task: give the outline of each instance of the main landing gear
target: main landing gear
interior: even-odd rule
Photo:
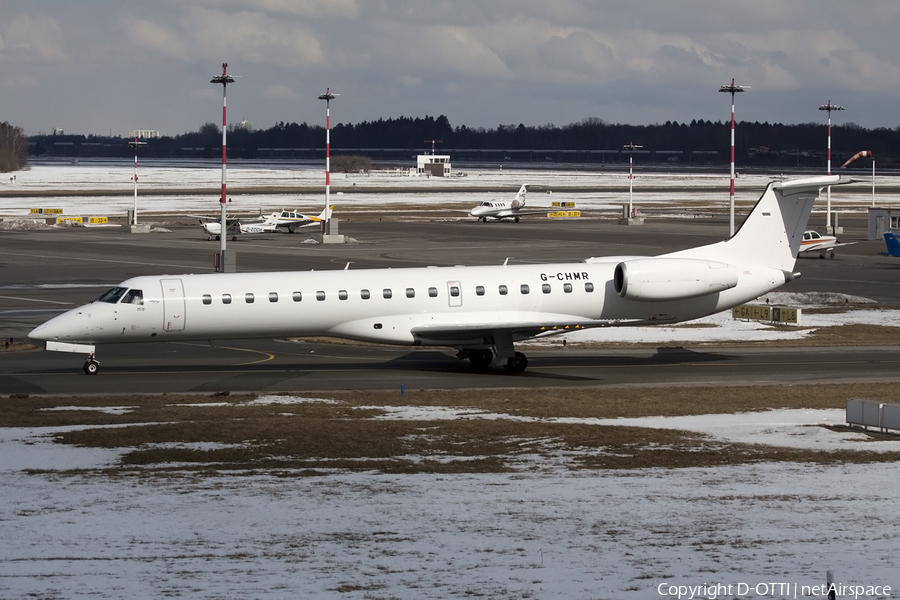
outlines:
[[[511,335],[501,336],[495,336],[494,349],[479,348],[475,349],[461,349],[457,356],[461,359],[468,359],[475,371],[486,371],[492,364],[503,368],[507,373],[518,374],[526,370],[528,363],[527,357],[523,353],[514,351],[512,346]]]
[[[457,356],[461,359],[468,359],[472,366],[473,370],[481,372],[487,371],[494,361],[494,355],[492,351],[487,349],[474,349],[472,350],[461,350]],[[527,358],[522,352],[515,352],[513,356],[508,357],[505,362],[501,359],[495,362],[501,367],[507,372],[513,374],[518,374],[525,371],[528,363]]]
[[[95,358],[93,353],[88,355],[83,367],[84,372],[89,375],[94,375],[98,373],[99,369],[99,361]]]

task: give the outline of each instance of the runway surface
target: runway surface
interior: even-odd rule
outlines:
[[[99,347],[102,374],[90,378],[81,372],[82,355],[41,351],[0,354],[0,393],[57,394],[373,389],[437,389],[568,386],[708,384],[755,382],[845,381],[895,378],[900,352],[897,348],[759,348],[600,350],[525,348],[530,368],[521,376],[472,372],[467,361],[457,361],[452,350],[261,340],[182,344],[141,344]],[[608,219],[552,220],[539,217],[517,223],[474,223],[435,210],[424,214],[394,215],[391,219],[346,213],[339,231],[354,241],[343,245],[310,244],[315,231],[242,237],[228,246],[238,251],[237,266],[239,271],[266,271],[386,267],[467,265],[572,261],[599,255],[653,255],[722,239],[728,224],[718,220],[648,220],[643,227],[623,227]],[[41,231],[6,231],[0,238],[0,336],[22,342],[30,329],[59,312],[93,299],[117,282],[138,275],[212,272],[218,242],[208,240],[184,217],[154,217],[169,233],[127,234],[116,228],[78,228]],[[796,267],[804,276],[781,289],[797,292],[834,292],[875,299],[882,306],[896,306],[900,297],[900,260],[878,255],[884,244],[865,241],[865,221],[843,218],[844,240],[860,243],[839,249],[837,259],[800,258]]]

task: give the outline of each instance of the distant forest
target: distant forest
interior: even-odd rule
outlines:
[[[334,125],[330,135],[332,155],[356,155],[369,157],[374,162],[413,166],[416,154],[435,152],[450,155],[451,161],[556,161],[564,163],[627,163],[629,154],[622,147],[630,143],[642,147],[634,150],[635,163],[680,163],[700,165],[728,165],[731,153],[730,122],[693,121],[646,125],[609,124],[595,117],[565,126],[500,125],[493,129],[452,126],[446,115],[437,117],[412,118],[403,117]],[[736,160],[744,166],[788,166],[815,167],[824,165],[827,149],[827,124],[809,122],[792,125],[740,121],[736,125]],[[324,158],[325,126],[280,122],[269,128],[252,130],[231,124],[227,133],[227,151],[230,159],[315,159]],[[900,128],[865,129],[851,122],[832,126],[832,168],[838,168],[848,158],[862,150],[872,151],[880,167],[900,166]],[[133,157],[128,138],[88,135],[40,135],[29,137],[29,155],[60,157]],[[221,126],[207,122],[195,132],[142,140],[148,143],[139,149],[139,156],[158,158],[213,158],[221,156]],[[867,160],[859,160],[854,167],[872,164]]]
[[[0,172],[6,173],[19,170],[26,166],[27,162],[27,150],[29,143],[21,128],[15,127],[6,122],[0,123]]]

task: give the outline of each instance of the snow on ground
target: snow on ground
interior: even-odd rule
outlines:
[[[857,306],[875,302],[864,298],[837,294],[773,292],[757,300],[754,304],[765,305],[767,298],[771,306],[787,306],[804,310],[831,306],[839,308],[847,301],[854,305],[852,310],[821,314],[802,313],[800,326],[774,326],[765,322],[737,320],[733,319],[731,310],[725,311],[690,321],[687,325],[637,327],[614,327],[589,329],[523,341],[519,345],[559,345],[564,338],[567,343],[677,343],[754,342],[803,339],[817,328],[849,324],[862,324],[888,326],[897,326],[900,321],[900,311],[893,309],[864,309]]]
[[[435,178],[409,176],[406,170],[373,171],[369,174],[332,174],[332,187],[351,186],[361,191],[350,194],[332,193],[331,200],[338,215],[342,207],[357,209],[373,206],[425,206],[434,209],[445,203],[468,208],[491,198],[511,199],[523,182],[537,187],[527,196],[529,205],[549,207],[553,201],[576,202],[576,209],[591,211],[619,211],[629,195],[609,188],[627,185],[627,172],[598,170],[502,169],[497,166],[463,171],[464,176],[440,178],[441,188],[459,188],[459,192],[445,191],[438,195],[434,192]],[[134,206],[133,189],[133,164],[126,161],[115,162],[85,161],[76,164],[36,163],[30,170],[17,172],[15,183],[0,178],[0,189],[14,188],[28,193],[41,192],[47,195],[23,201],[0,200],[0,218],[28,217],[30,208],[61,208],[66,216],[123,216]],[[172,162],[144,161],[138,165],[138,214],[218,214],[222,167],[213,160],[187,167]],[[324,202],[324,167],[317,165],[272,166],[237,162],[227,168],[227,184],[234,189],[289,187],[305,188],[321,186],[321,193],[230,194],[229,212],[249,214],[292,208],[318,213]],[[678,170],[667,173],[636,173],[633,198],[639,209],[665,210],[666,217],[693,218],[712,209],[727,210],[729,175]],[[740,175],[736,182],[736,200],[747,203],[755,202],[775,175]],[[866,194],[847,196],[833,189],[832,198],[834,212],[860,211],[872,201]],[[509,193],[476,193],[464,190],[474,185],[507,186]],[[74,191],[117,192],[123,195],[62,197],[57,194]],[[174,195],[175,191],[187,188],[205,188],[213,191],[207,194]],[[141,189],[174,190],[172,195],[141,196]],[[591,192],[553,191],[560,186],[596,188]],[[900,177],[878,177],[879,185],[896,184]],[[879,203],[896,202],[894,195],[879,195]],[[384,193],[393,188],[409,189],[408,193]]]
[[[857,598],[892,597],[900,587],[900,531],[896,519],[896,464],[831,465],[772,463],[712,468],[574,471],[535,459],[514,473],[477,475],[399,475],[336,471],[320,477],[288,477],[253,474],[115,476],[101,470],[118,462],[120,451],[58,446],[51,439],[60,428],[0,429],[0,598],[280,598],[415,599],[462,597],[503,598],[633,599],[690,597],[690,590],[673,586],[727,586],[694,591],[694,598],[792,598],[824,596],[802,587],[823,585],[828,568],[842,585],[892,586],[892,591],[865,589]],[[814,449],[896,449],[900,442],[863,442],[858,434],[834,432],[814,425],[842,423],[842,410],[784,410],[749,414],[592,421],[588,423],[674,428],[705,432],[725,440]],[[697,321],[710,327],[619,328],[566,334],[567,341],[589,341],[608,334],[649,342],[780,339],[805,332],[735,321],[723,312]],[[24,187],[131,186],[131,170],[122,166],[37,166],[18,175],[15,185]],[[159,169],[140,169],[140,185],[215,185],[221,173],[213,169]],[[322,177],[317,169],[229,169],[229,183],[275,185]],[[622,174],[472,173],[468,176],[510,185],[511,192],[527,179],[543,184],[582,178],[622,178]],[[893,311],[855,310],[846,313],[803,315],[803,327],[852,322],[884,324],[899,322]],[[162,197],[148,198],[140,210],[198,212],[217,211],[216,199]],[[132,199],[112,198],[51,198],[68,211],[126,211]],[[509,418],[467,410],[405,408],[391,409],[388,418]],[[397,177],[397,181],[423,187],[421,195],[352,194],[345,202],[418,201],[428,196],[427,181]],[[769,294],[770,303],[820,307],[835,299]],[[22,216],[27,210],[2,199],[0,216]],[[275,396],[258,398],[257,403],[328,401]],[[749,201],[755,198],[767,182],[762,178],[746,187]],[[698,175],[657,177],[692,185]],[[276,196],[269,207],[280,208],[290,196]],[[723,177],[715,176],[710,186],[723,186]],[[474,205],[484,194],[462,198]],[[585,206],[596,194],[577,198]],[[247,204],[269,200],[248,196]]]
[[[841,585],[892,586],[891,593],[859,593],[860,598],[891,597],[900,586],[900,537],[896,517],[895,464],[825,465],[774,463],[712,468],[574,471],[535,462],[515,473],[482,475],[401,475],[337,471],[318,477],[289,477],[258,474],[107,476],[99,470],[115,463],[119,452],[57,446],[51,440],[54,429],[0,429],[1,485],[0,490],[0,598],[277,598],[420,599],[464,597],[503,598],[631,599],[691,597],[685,586],[733,586],[693,595],[705,598],[822,598],[807,588],[824,584],[826,570],[833,569]],[[619,424],[672,427],[708,432],[726,439],[820,449],[873,446],[813,425],[841,422],[841,411],[793,410],[736,415],[615,420]],[[261,402],[316,401],[277,396]],[[421,418],[423,414],[399,412],[389,418]]]

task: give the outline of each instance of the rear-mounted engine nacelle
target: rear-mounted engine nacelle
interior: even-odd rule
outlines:
[[[679,300],[721,292],[737,286],[739,275],[737,267],[720,262],[698,259],[676,258],[649,258],[625,261],[617,264],[614,275],[614,290],[622,297],[630,300],[649,301]]]

